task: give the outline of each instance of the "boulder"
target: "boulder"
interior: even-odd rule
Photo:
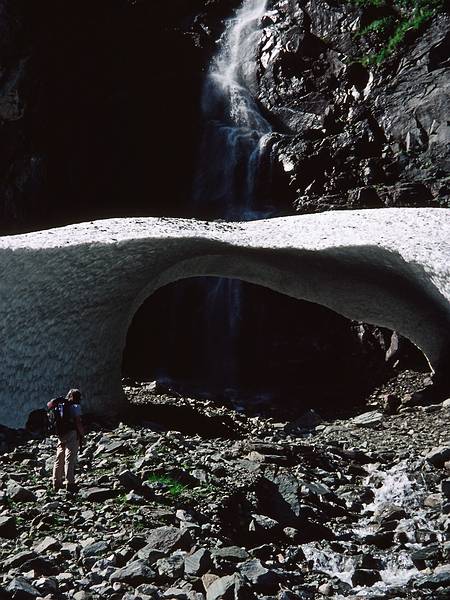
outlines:
[[[239,563],[249,558],[249,554],[245,549],[238,546],[226,546],[221,548],[215,548],[211,553],[213,558],[223,559],[227,561]]]
[[[443,495],[447,498],[450,498],[450,479],[446,479],[441,481],[441,491]]]
[[[158,572],[160,577],[166,580],[174,580],[179,578],[183,576],[184,570],[184,557],[179,554],[173,554],[171,556],[159,559],[156,563],[156,568]]]
[[[215,579],[208,587],[206,593],[206,600],[250,600],[253,596],[242,578],[239,574],[235,574],[226,576]]]
[[[40,591],[35,587],[28,582],[25,578],[21,577],[14,577],[7,586],[6,589],[11,599],[12,600],[33,600],[41,595]]]
[[[61,549],[61,542],[52,536],[48,536],[43,539],[35,544],[34,549],[38,554],[44,554],[48,552],[52,552],[57,551]]]
[[[352,421],[353,424],[359,427],[372,428],[378,427],[382,423],[384,418],[382,413],[377,411],[370,411],[353,418]]]
[[[99,487],[95,486],[83,490],[81,495],[84,500],[92,502],[102,502],[109,499],[117,497],[120,491],[109,488],[103,487]]]
[[[14,502],[36,502],[37,499],[35,494],[31,491],[14,481],[10,480],[6,487],[6,492],[9,499]]]
[[[355,569],[355,570],[352,576],[352,582],[353,586],[360,586],[369,587],[373,586],[376,582],[381,581],[381,576],[379,570],[369,569]]]
[[[170,526],[164,526],[152,530],[146,540],[146,547],[153,549],[159,550],[167,554],[175,550],[180,549],[189,550],[192,544],[192,539],[190,534],[187,530],[183,530]]]
[[[188,575],[194,575],[199,577],[208,571],[212,564],[211,557],[211,553],[206,548],[201,548],[192,554],[185,557],[184,562],[185,573]]]
[[[431,450],[426,454],[425,458],[429,463],[438,468],[443,467],[446,461],[450,460],[450,446],[442,446],[440,447],[436,447]]]
[[[16,525],[16,521],[14,517],[6,516],[0,516],[0,538],[13,539],[17,537],[18,533]]]
[[[35,558],[39,555],[34,551],[29,550],[25,550],[11,556],[4,561],[3,566],[7,569],[19,567],[24,563]]]
[[[105,540],[100,540],[88,544],[84,546],[81,552],[81,556],[84,558],[93,557],[97,557],[105,554],[109,547],[109,542]]]
[[[135,587],[144,583],[150,583],[155,580],[156,574],[143,560],[135,560],[128,564],[124,567],[115,571],[110,577],[111,583],[119,582],[120,583],[124,583]]]
[[[239,567],[239,571],[243,577],[251,583],[256,592],[271,594],[275,592],[278,587],[278,583],[279,579],[276,573],[263,566],[260,560],[256,559],[252,559],[242,563]]]

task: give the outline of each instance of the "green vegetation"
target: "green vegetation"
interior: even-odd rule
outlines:
[[[187,490],[187,486],[183,484],[174,478],[164,475],[153,473],[148,476],[147,481],[151,483],[158,483],[164,485],[167,489],[170,494],[174,497],[179,497]]]
[[[420,30],[436,14],[444,9],[445,0],[350,0],[354,4],[362,8],[368,8],[373,7],[391,12],[391,14],[376,18],[357,33],[354,37],[361,38],[372,35],[377,37],[381,48],[362,57],[361,63],[365,65],[381,64],[387,58],[394,53],[404,41],[408,33]]]
[[[353,0],[353,4],[362,8],[371,6],[376,7],[381,7],[386,6],[386,1],[384,0]]]
[[[355,37],[363,37],[371,32],[374,32],[380,34],[384,34],[388,32],[393,27],[395,20],[393,16],[387,16],[382,18],[374,20],[369,25],[358,31]]]

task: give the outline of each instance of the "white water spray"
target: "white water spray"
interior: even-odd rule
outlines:
[[[260,22],[265,12],[267,0],[245,0],[242,6],[228,22],[226,29],[219,43],[219,50],[210,67],[204,87],[202,107],[205,123],[205,129],[201,146],[199,165],[194,187],[194,204],[197,209],[208,209],[212,216],[235,220],[249,220],[266,216],[270,211],[260,205],[256,196],[261,173],[261,164],[271,132],[271,127],[261,113],[253,96],[256,88],[257,64],[256,58],[260,37]]]
[[[374,496],[373,501],[366,506],[366,517],[354,528],[353,533],[362,539],[368,534],[373,533],[377,530],[377,522],[373,515],[379,514],[387,505],[394,505],[404,509],[410,516],[399,521],[396,531],[403,532],[408,541],[403,549],[399,549],[394,553],[380,552],[384,565],[380,572],[381,580],[370,587],[355,588],[355,597],[369,599],[373,596],[378,598],[388,589],[405,585],[420,573],[411,560],[411,550],[421,547],[416,542],[415,536],[417,531],[429,531],[426,513],[423,509],[423,500],[428,492],[424,481],[413,478],[408,474],[419,471],[419,462],[404,460],[386,471],[381,470],[375,465],[367,465],[369,474],[364,484],[373,488]],[[325,573],[330,576],[352,585],[352,577],[355,570],[355,560],[352,556],[336,552],[328,547],[322,547],[317,541],[301,546],[308,560],[312,562],[314,570]],[[336,600],[344,600],[344,596],[336,595]],[[436,539],[442,541],[437,532]]]
[[[267,0],[244,0],[242,5],[228,21],[225,30],[218,43],[218,50],[210,65],[205,81],[202,98],[202,110],[204,127],[193,191],[193,215],[232,220],[248,220],[270,216],[274,211],[263,198],[267,195],[270,174],[262,170],[269,150],[268,143],[271,133],[271,127],[260,111],[254,97],[257,87],[257,55],[261,33],[260,26]],[[196,326],[198,346],[204,351],[199,358],[204,374],[202,378],[208,391],[215,388],[228,394],[239,388],[239,368],[237,355],[243,299],[242,282],[234,280],[221,279],[216,281],[200,280],[192,285],[200,286],[204,302],[201,320]],[[270,161],[265,162],[270,169]]]

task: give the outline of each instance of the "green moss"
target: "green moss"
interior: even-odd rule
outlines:
[[[187,486],[182,484],[177,480],[169,476],[154,473],[148,476],[147,481],[151,483],[156,483],[163,484],[167,489],[170,494],[174,497],[180,496],[187,490]]]
[[[351,0],[353,4],[363,8],[384,6],[394,11],[397,16],[391,15],[375,19],[356,34],[354,38],[362,38],[369,34],[376,34],[382,47],[378,50],[364,56],[361,60],[361,64],[368,65],[381,64],[384,60],[393,54],[404,42],[408,32],[413,31],[418,31],[438,13],[444,10],[444,0],[396,0],[389,2],[378,0]]]
[[[353,0],[353,4],[362,8],[372,6],[377,7],[386,6],[386,1],[384,0]]]
[[[374,32],[379,34],[383,34],[393,27],[394,22],[394,17],[388,16],[372,21],[370,24],[359,31],[357,33],[355,37],[362,37],[370,33],[370,32]]]

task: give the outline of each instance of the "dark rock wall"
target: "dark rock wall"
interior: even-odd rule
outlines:
[[[38,3],[21,0],[1,0],[0,5],[0,233],[30,230],[68,222],[108,216],[140,214],[182,216],[189,212],[186,199],[189,195],[199,128],[199,114],[202,74],[224,20],[236,3],[231,0],[194,0],[190,2],[157,0],[100,0],[61,4],[56,0],[44,0]]]
[[[226,19],[240,0],[96,0],[65,4],[52,0],[35,3],[24,0],[0,0],[0,232],[4,233],[105,216],[138,214],[192,216],[189,199],[201,125],[200,108],[202,77]],[[307,212],[338,208],[418,205],[447,206],[449,201],[449,84],[450,18],[444,11],[409,35],[394,54],[380,65],[364,65],[364,59],[381,41],[375,36],[358,34],[375,17],[394,10],[391,5],[357,7],[350,2],[270,0],[259,57],[259,83],[254,93],[276,132],[272,141],[274,163],[272,192],[281,212]]]
[[[450,17],[442,11],[417,30],[410,30],[403,43],[380,64],[370,64],[370,57],[388,41],[374,34],[360,34],[378,16],[399,10],[389,3],[376,7],[371,2],[361,9],[349,3],[315,0],[304,2],[271,0],[271,11],[266,18],[260,53],[260,83],[258,94],[261,105],[280,134],[273,150],[278,174],[275,182],[289,198],[298,213],[344,208],[374,208],[384,206],[450,206],[450,190],[448,179],[450,164],[450,136],[448,122],[450,111],[450,61]]]

